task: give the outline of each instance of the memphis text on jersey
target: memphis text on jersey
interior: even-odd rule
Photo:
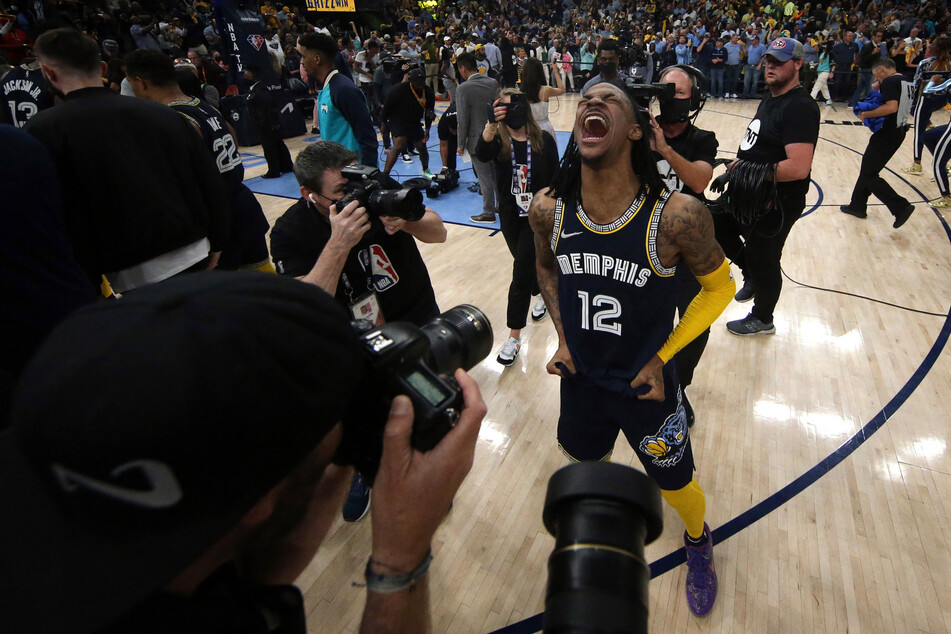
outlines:
[[[640,288],[644,287],[650,277],[652,272],[650,268],[643,267],[631,261],[597,253],[570,253],[557,256],[560,272],[564,275],[575,275],[580,274],[600,276]]]

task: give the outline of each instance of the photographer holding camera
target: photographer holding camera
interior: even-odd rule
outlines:
[[[332,295],[357,318],[366,318],[376,323],[405,320],[421,326],[439,313],[429,275],[415,242],[440,243],[446,240],[446,230],[439,216],[428,208],[417,221],[379,214],[379,210],[367,209],[356,199],[340,208],[336,203],[343,198],[348,180],[341,169],[356,162],[357,156],[339,144],[321,140],[307,146],[297,156],[294,167],[302,197],[276,221],[271,233],[271,255],[279,274],[292,276],[321,288]],[[354,522],[364,516],[369,504],[369,492],[357,474],[344,518]],[[397,182],[382,176],[384,188],[399,187]]]
[[[532,231],[528,219],[528,210],[534,193],[551,185],[553,176],[558,164],[558,152],[554,137],[535,122],[525,94],[517,89],[505,88],[500,99],[493,102],[492,115],[488,120],[476,146],[475,156],[481,161],[493,164],[496,170],[497,196],[501,229],[507,245],[514,259],[511,280],[508,291],[507,322],[510,332],[496,360],[504,366],[511,366],[519,354],[521,330],[525,327],[532,296],[539,295],[535,264],[535,251]],[[545,317],[548,309],[540,296],[531,310],[532,320],[537,322]]]
[[[4,608],[0,613],[0,631],[45,633],[201,632],[205,634],[304,634],[308,631],[303,595],[292,583],[312,560],[332,522],[350,473],[343,443],[354,423],[345,415],[354,400],[367,400],[360,388],[368,370],[360,340],[345,315],[327,294],[306,284],[267,275],[224,276],[204,273],[152,285],[120,300],[79,310],[52,333],[28,366],[15,395],[11,429],[0,435],[0,503],[18,519],[0,525],[0,558],[4,563]],[[428,580],[432,538],[470,468],[485,406],[475,382],[459,369],[455,374],[465,401],[457,423],[431,451],[420,452],[411,440],[417,424],[410,398],[394,397],[388,412],[370,422],[383,443],[378,462],[371,552],[365,573],[367,589],[362,626],[364,632],[429,632]],[[100,386],[111,385],[119,391],[105,396]]]

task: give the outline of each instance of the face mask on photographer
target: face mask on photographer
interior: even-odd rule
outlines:
[[[599,63],[598,66],[599,72],[602,76],[606,76],[610,77],[615,75],[617,73],[618,67],[617,63],[613,62],[607,62],[603,63]]]
[[[659,119],[665,123],[671,124],[685,122],[689,119],[691,98],[676,98],[674,99],[662,100],[659,102],[660,106],[660,115]]]

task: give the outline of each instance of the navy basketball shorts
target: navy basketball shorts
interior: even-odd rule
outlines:
[[[664,490],[677,490],[689,484],[693,477],[694,463],[684,408],[681,402],[679,385],[674,371],[669,363],[664,369],[665,401],[640,400],[632,396],[625,396],[605,388],[580,375],[561,380],[561,411],[557,432],[559,446],[568,457],[577,461],[596,461],[609,459],[619,432],[623,432],[639,459],[647,474]]]

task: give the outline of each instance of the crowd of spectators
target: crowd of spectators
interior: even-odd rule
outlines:
[[[622,51],[621,68],[649,82],[658,69],[677,63],[695,65],[717,84],[709,91],[712,97],[757,96],[761,53],[775,37],[786,35],[802,42],[806,50],[803,83],[812,89],[825,55],[830,60],[832,99],[847,101],[856,89],[867,90],[862,80],[871,67],[859,54],[881,32],[877,49],[894,60],[900,73],[914,68],[925,55],[930,40],[949,31],[951,12],[946,3],[837,0],[827,4],[788,0],[737,2],[732,0],[607,2],[594,0],[500,0],[439,3],[431,14],[409,1],[355,14],[355,20],[333,18],[352,14],[314,13],[268,0],[258,4],[273,65],[291,89],[315,91],[314,82],[303,73],[295,41],[303,33],[318,32],[336,37],[341,48],[337,66],[344,75],[353,76],[353,65],[367,40],[380,41],[383,56],[394,53],[424,66],[429,86],[448,97],[459,74],[452,61],[460,52],[474,52],[481,67],[505,86],[517,83],[522,62],[531,56],[540,60],[552,86],[557,85],[551,69],[557,68],[570,92],[597,73],[595,54],[601,40],[616,38]],[[99,42],[105,63],[104,80],[117,91],[123,80],[122,56],[137,48],[157,49],[195,68],[203,82],[223,94],[230,60],[214,21],[210,3],[191,0],[174,2],[102,0],[81,3],[68,0],[0,1],[0,76],[21,62],[36,37],[46,29],[74,25]]]

